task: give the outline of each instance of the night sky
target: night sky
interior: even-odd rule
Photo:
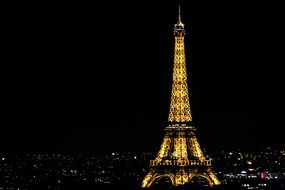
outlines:
[[[167,126],[167,120],[170,101],[174,42],[173,27],[177,20],[177,1],[162,2],[146,0],[134,1],[65,1],[34,3],[27,2],[12,13],[6,15],[9,19],[2,29],[6,33],[1,37],[5,40],[0,72],[1,89],[0,152],[43,151],[91,151],[95,152],[116,151],[157,151],[164,135],[163,129]],[[284,146],[285,138],[282,132],[284,125],[284,60],[285,16],[280,1],[262,0],[220,1],[193,0],[181,2],[182,19],[186,28],[185,44],[191,109],[201,147],[211,151],[235,148],[251,148],[263,146]]]

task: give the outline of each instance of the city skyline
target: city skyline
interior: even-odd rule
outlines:
[[[14,40],[19,45],[15,50],[17,55],[5,63],[10,70],[1,71],[1,90],[4,94],[2,112],[2,136],[0,142],[1,151],[58,151],[81,151],[157,150],[161,143],[168,116],[171,88],[174,40],[172,30],[177,18],[177,2],[165,3],[153,3],[147,1],[136,4],[125,2],[118,2],[110,5],[87,2],[78,3],[70,2],[42,5],[35,9],[29,8],[23,19],[24,31],[20,33],[20,41]],[[186,57],[191,110],[200,143],[207,149],[218,150],[225,148],[250,148],[269,145],[280,146],[285,144],[280,128],[283,110],[277,112],[278,107],[282,107],[283,101],[281,64],[283,59],[284,26],[281,10],[277,3],[266,1],[251,3],[244,1],[238,3],[228,2],[192,2],[181,1],[181,9],[186,31]],[[98,12],[101,7],[105,7],[105,15]]]
[[[122,187],[129,189],[141,189],[140,184],[143,175],[148,168],[148,160],[156,156],[156,153],[144,152],[122,152],[120,153],[97,154],[81,153],[30,153],[13,155],[9,154],[0,155],[0,175],[4,177],[0,179],[0,188],[5,189],[37,189],[35,190],[51,188],[55,189],[112,189]],[[285,178],[284,167],[285,152],[284,147],[280,149],[263,148],[253,151],[241,151],[237,150],[216,152],[210,156],[215,164],[215,171],[222,183],[222,187],[210,189],[258,189],[262,186],[262,189],[284,189],[284,182]],[[199,185],[200,190],[204,181],[193,180],[194,183],[185,184],[182,189],[189,189],[189,186],[195,186],[190,189],[197,189],[194,184]]]

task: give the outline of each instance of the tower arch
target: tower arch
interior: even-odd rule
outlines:
[[[194,182],[195,180],[195,178],[199,178],[200,177],[204,179],[205,180],[205,184],[206,183],[211,187],[215,184],[213,182],[207,174],[195,174],[190,176],[189,177],[189,182]]]
[[[171,183],[172,186],[174,186],[174,176],[170,174],[161,174],[163,175],[158,175],[153,179],[152,184],[156,182],[160,182],[158,181],[169,179]]]

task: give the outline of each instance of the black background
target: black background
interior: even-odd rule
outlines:
[[[178,1],[163,2],[146,0],[141,1],[88,1],[26,2],[21,5],[12,5],[5,17],[3,44],[1,67],[1,117],[0,150],[13,152],[28,151],[130,151],[158,150],[164,134],[163,130],[166,126],[170,99],[174,41],[173,34],[173,24],[177,22]],[[234,148],[252,148],[262,146],[284,146],[283,128],[284,86],[284,12],[279,1],[262,0],[254,1],[180,1],[183,22],[186,28],[186,35],[185,39],[191,108],[201,145],[208,150],[216,150]]]

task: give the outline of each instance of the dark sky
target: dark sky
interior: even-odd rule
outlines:
[[[162,140],[167,121],[170,98],[174,40],[173,35],[173,25],[177,19],[177,1],[165,2],[154,2],[149,0],[131,1],[67,1],[26,3],[13,13],[7,14],[7,26],[3,27],[5,40],[0,72],[1,86],[1,113],[0,151],[101,151],[157,150]],[[248,1],[231,1],[193,0],[181,2],[182,19],[186,25],[186,37],[185,41],[190,91],[190,102],[198,137],[202,146],[210,150],[217,150],[225,148],[249,148],[267,145],[283,146],[285,142],[282,131],[284,126],[284,41],[285,31],[285,15],[279,1],[264,0]]]

